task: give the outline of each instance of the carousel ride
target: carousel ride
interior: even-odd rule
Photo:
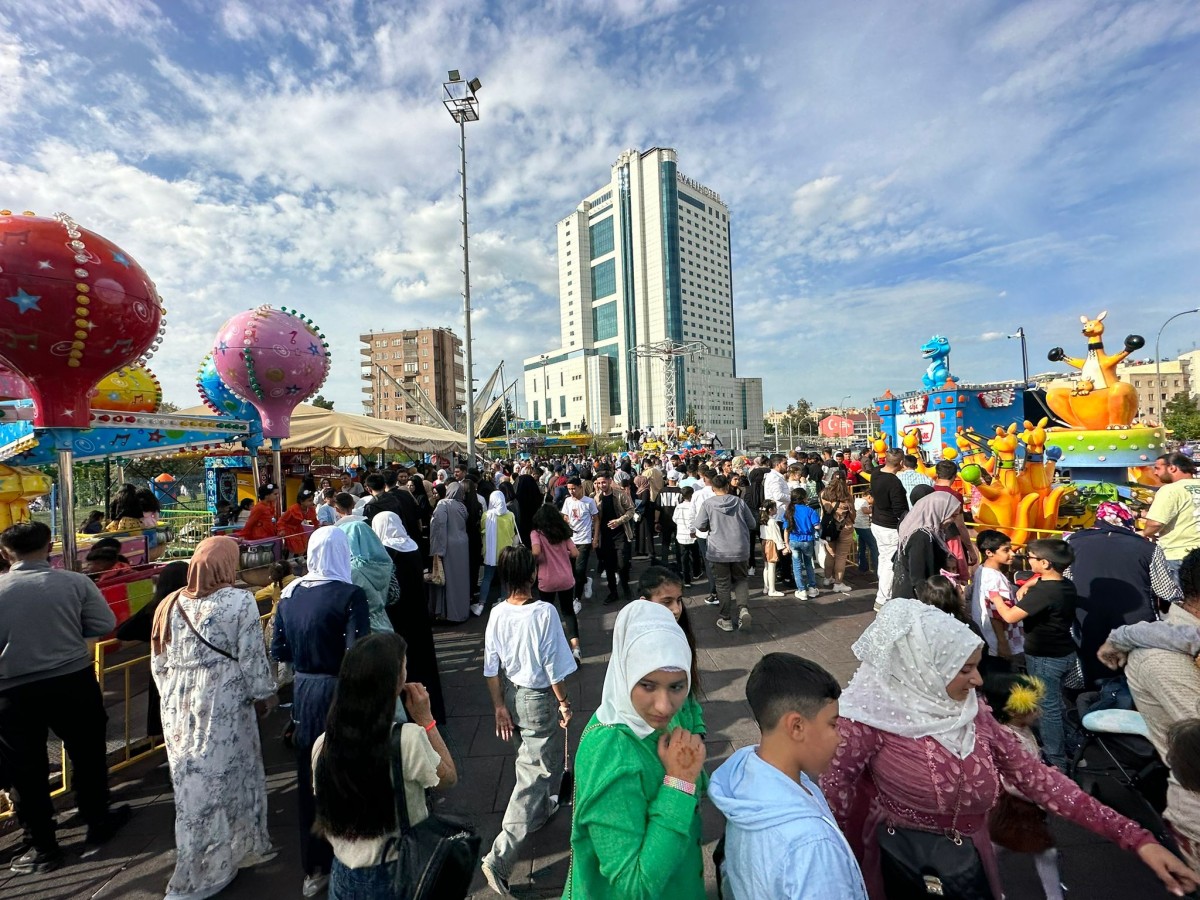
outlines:
[[[937,335],[921,348],[931,363],[923,378],[924,389],[897,397],[889,391],[874,402],[882,424],[871,450],[881,459],[889,446],[897,446],[922,460],[920,470],[932,478],[935,459],[957,459],[963,493],[969,492],[974,522],[1007,533],[1018,547],[1039,536],[1091,525],[1095,504],[1115,493],[1143,500],[1143,489],[1158,486],[1152,463],[1165,449],[1167,437],[1164,427],[1134,424],[1138,403],[1136,389],[1116,378],[1116,366],[1145,342],[1140,335],[1127,336],[1122,353],[1105,354],[1102,339],[1106,312],[1093,319],[1081,315],[1082,333],[1087,342],[1087,356],[1070,358],[1061,347],[1050,350],[1048,360],[1066,362],[1080,372],[1074,382],[1046,390],[1012,382],[984,384],[959,383],[949,372],[950,343]]]

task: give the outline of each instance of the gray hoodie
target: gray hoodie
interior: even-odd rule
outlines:
[[[749,560],[751,533],[757,533],[758,525],[748,506],[739,497],[729,494],[714,494],[703,503],[693,525],[693,530],[697,532],[708,531],[706,557],[711,562],[745,562]]]

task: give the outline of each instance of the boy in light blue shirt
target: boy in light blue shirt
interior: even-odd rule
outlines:
[[[740,748],[713,774],[708,795],[726,817],[724,878],[725,896],[741,900],[788,898],[795,900],[868,900],[860,869],[816,781],[835,756],[841,738],[837,729],[840,686],[821,666],[793,654],[775,653],[765,655],[749,674],[746,696],[762,734],[760,745]]]

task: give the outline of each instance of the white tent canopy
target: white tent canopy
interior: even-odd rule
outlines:
[[[284,451],[339,450],[354,452],[361,450],[377,450],[415,454],[433,453],[443,455],[466,450],[465,436],[449,430],[352,414],[302,404],[297,406],[291,417],[291,437],[281,442]],[[176,415],[210,414],[205,406],[182,411]]]

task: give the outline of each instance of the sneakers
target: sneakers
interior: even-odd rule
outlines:
[[[719,600],[715,594],[711,594],[704,601],[706,605],[715,606],[720,604]]]
[[[837,593],[848,593],[852,592],[852,588],[848,585],[844,583],[835,583],[832,588],[833,591]]]
[[[816,587],[809,587],[807,591],[807,595],[808,599],[814,599],[820,596],[820,590]]]
[[[748,570],[748,576],[754,576],[757,574],[756,567],[752,566]]]
[[[738,629],[744,629],[750,626],[751,622],[751,614],[747,607],[741,607],[738,614]]]
[[[583,606],[580,600],[577,599],[573,601],[573,609],[576,615],[581,614]]]
[[[735,627],[734,623],[729,619],[722,617],[718,617],[716,621],[716,626],[721,630],[727,632],[732,632]]]
[[[573,657],[577,662],[581,661],[581,651],[580,647],[576,646],[571,648]]]
[[[771,591],[766,593],[765,597],[766,596],[770,598],[777,598],[784,597],[786,593],[779,591]]]
[[[471,614],[477,617],[482,615],[484,611],[484,603],[475,603],[470,606]]]
[[[799,589],[794,592],[794,597],[797,599],[808,599],[808,593],[803,589]]]
[[[97,846],[105,843],[115,835],[118,830],[128,823],[132,815],[132,809],[124,804],[116,807],[110,808],[105,819],[98,823],[88,827],[85,840],[88,845]]]
[[[16,874],[39,874],[54,870],[62,866],[64,862],[62,850],[56,847],[52,850],[42,850],[32,849],[11,861],[10,870]]]
[[[489,859],[485,858],[481,863],[481,870],[489,887],[498,894],[504,896],[512,896],[507,879],[494,870],[493,864]]]
[[[584,599],[591,599],[593,595],[593,578],[589,575],[586,579],[584,586],[583,595]]]
[[[302,895],[307,898],[315,897],[328,887],[329,877],[327,874],[317,874],[315,875],[307,875],[304,879],[302,886]]]

